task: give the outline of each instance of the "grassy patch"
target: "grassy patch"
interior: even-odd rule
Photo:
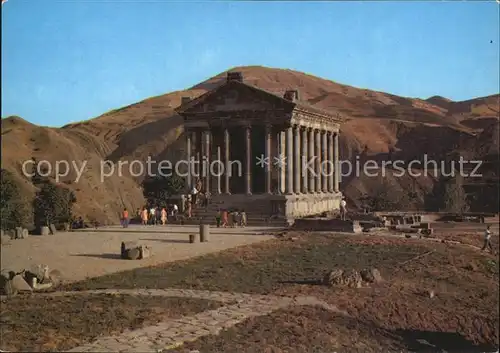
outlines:
[[[39,296],[17,297],[8,300],[1,305],[0,321],[1,339],[0,346],[2,350],[13,351],[64,351],[92,341],[100,337],[118,334],[127,329],[136,329],[154,324],[167,318],[174,318],[216,308],[221,305],[211,301],[195,299],[179,298],[146,297],[123,295],[106,295],[80,295],[60,297]]]
[[[241,247],[188,260],[155,267],[141,268],[109,275],[70,285],[68,289],[76,290],[114,288],[169,288],[173,287],[210,290],[255,293],[270,293],[284,286],[282,282],[322,278],[325,271],[335,267],[362,268],[368,266],[376,266],[390,271],[400,262],[411,258],[427,250],[415,244],[391,243],[374,245],[352,242],[348,236],[328,237],[312,234],[295,242],[276,240]]]
[[[171,352],[186,353],[195,350],[202,352],[306,352],[314,353],[327,352],[395,352],[408,351],[443,352],[441,351],[481,352],[489,348],[468,341],[458,334],[453,332],[426,332],[415,330],[398,330],[392,331],[384,329],[370,322],[364,322],[351,317],[341,316],[317,307],[296,307],[290,309],[277,311],[269,315],[249,319],[223,332],[217,336],[205,336],[194,342],[188,343]],[[427,345],[422,340],[428,341]]]

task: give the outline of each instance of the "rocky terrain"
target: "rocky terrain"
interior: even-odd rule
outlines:
[[[75,182],[77,174],[73,167],[61,181],[76,193],[75,213],[103,223],[117,223],[120,211],[124,206],[134,210],[144,203],[140,185],[141,177],[132,177],[125,169],[120,177],[117,172],[101,182],[100,177],[101,160],[119,161],[146,160],[148,156],[157,160],[179,158],[184,148],[182,120],[174,111],[183,96],[195,97],[213,88],[225,79],[225,71],[187,90],[174,92],[151,98],[106,113],[93,119],[57,128],[36,126],[18,117],[2,118],[2,167],[13,172],[27,198],[33,197],[35,189],[21,171],[22,162],[33,158],[54,162],[58,160],[75,161],[77,167],[81,169],[83,161],[87,161],[81,179]],[[281,95],[287,89],[300,89],[300,99],[322,108],[336,108],[351,117],[341,128],[341,159],[352,159],[360,153],[386,159],[389,150],[394,150],[394,158],[407,160],[426,154],[436,159],[459,153],[465,157],[484,158],[488,156],[498,156],[499,143],[498,139],[500,94],[458,102],[437,96],[427,99],[409,98],[345,85],[296,71],[255,66],[230,69],[242,72],[245,82]],[[388,178],[395,191],[412,189],[416,195],[415,202],[422,204],[426,194],[430,192],[435,181],[432,177],[407,178],[393,178],[390,170]],[[342,189],[354,204],[361,195],[375,192],[378,182],[369,178],[344,179]]]

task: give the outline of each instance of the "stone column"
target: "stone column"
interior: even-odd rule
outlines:
[[[330,168],[328,179],[328,192],[331,192],[330,193],[334,191],[334,176],[336,172],[336,167],[334,161],[333,149],[334,145],[334,136],[333,132],[329,131],[328,134],[328,157]]]
[[[203,148],[202,137],[203,135],[201,130],[197,129],[195,133],[195,138],[196,144],[195,148],[196,156],[195,162],[196,162],[193,167],[194,169],[194,174],[196,177],[196,183],[200,180],[202,172],[201,171],[202,163],[201,165],[202,159],[202,152]]]
[[[339,152],[339,134],[337,131],[334,136],[334,161],[335,165],[334,178],[334,190],[335,192],[339,192],[340,173]]]
[[[286,161],[285,156],[286,158],[286,132],[284,131],[280,131],[279,134],[279,142],[278,144],[279,148],[279,152],[278,157],[277,166],[279,169],[279,189],[281,194],[287,193],[286,192],[286,187],[285,189],[286,181],[286,164],[281,164],[278,162],[283,161],[287,162]]]
[[[301,161],[300,165],[301,165],[300,171],[301,169],[302,189],[302,193],[308,193],[308,180],[309,176],[307,172],[307,168],[304,167],[305,164],[307,164],[308,158],[308,139],[307,128],[303,127],[302,128],[302,136],[301,143],[302,141],[301,152]]]
[[[248,125],[245,128],[245,143],[246,147],[245,162],[245,186],[247,196],[252,194],[251,181],[252,183],[251,172],[252,162],[251,139],[251,127],[252,126]]]
[[[192,167],[193,167],[191,159],[192,147],[192,132],[188,130],[186,132],[186,156],[188,165],[188,169],[186,181],[186,189],[187,187],[190,193],[191,190],[193,185],[192,184]]]
[[[327,193],[328,191],[328,179],[327,175],[329,171],[328,169],[329,165],[328,155],[327,154],[328,150],[327,145],[327,131],[323,130],[322,130],[321,134],[322,140],[322,166],[321,170],[322,178],[322,192]]]
[[[289,126],[286,130],[286,185],[285,189],[287,194],[293,194],[293,183],[294,171],[293,166],[294,168],[293,160],[294,156],[293,151],[293,128]]]
[[[224,128],[224,164],[225,187],[225,194],[230,194],[230,179],[232,171],[231,172],[230,155],[230,137],[228,127]]]
[[[314,144],[315,140],[314,133],[314,129],[310,128],[308,131],[308,158],[307,163],[308,167],[310,162],[315,164],[316,162],[314,158],[315,158],[315,153]],[[315,191],[315,183],[316,179],[313,173],[308,170],[308,192],[310,193],[314,193]]]
[[[217,166],[216,170],[217,172],[216,181],[217,179],[216,190],[217,194],[221,194],[222,192],[222,176],[223,166],[221,153],[221,149],[220,144],[217,148]]]
[[[322,180],[321,165],[321,141],[320,130],[315,130],[315,142],[316,152],[315,154],[317,158],[316,160],[315,167],[316,178],[315,187],[315,192],[320,193],[322,189],[322,183],[321,185]]]
[[[298,195],[301,191],[301,175],[300,170],[301,172],[300,154],[301,150],[300,137],[300,125],[295,125],[293,129],[294,140],[293,145],[293,151],[294,159],[293,163],[294,171],[293,169],[294,175],[294,192]]]
[[[265,129],[265,155],[268,161],[267,165],[265,167],[265,181],[266,193],[271,194],[272,192],[272,168],[273,164],[272,141],[272,124],[266,124]]]
[[[203,165],[204,167],[203,174],[205,182],[205,186],[204,187],[206,192],[210,193],[210,181],[211,177],[210,168],[210,148],[211,132],[212,131],[208,130],[204,132],[204,153],[205,159]]]

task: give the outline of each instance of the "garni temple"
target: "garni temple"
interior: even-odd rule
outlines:
[[[244,209],[248,215],[272,215],[290,224],[296,219],[338,209],[342,194],[339,190],[339,138],[340,125],[344,119],[339,113],[316,108],[300,100],[299,90],[288,90],[280,95],[263,90],[245,82],[241,72],[229,72],[224,83],[194,99],[183,97],[181,106],[175,110],[183,117],[186,140],[186,159],[203,162],[192,164],[187,175],[186,185],[191,188],[197,183],[201,188],[201,192],[210,194],[210,204],[206,211],[215,213],[219,208],[233,208]]]

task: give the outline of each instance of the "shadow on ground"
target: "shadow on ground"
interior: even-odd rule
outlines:
[[[402,338],[408,350],[415,352],[475,352],[494,352],[498,351],[498,348],[487,345],[477,345],[466,339],[458,333],[454,332],[437,332],[429,331],[407,330],[396,330],[392,332]]]
[[[99,254],[72,254],[71,256],[85,257],[89,257],[105,259],[117,259],[122,260],[120,254],[112,253],[103,253]]]
[[[153,241],[167,243],[189,243],[189,241],[188,239],[184,240],[180,239],[161,239],[145,238],[141,238],[138,240],[149,241]]]

